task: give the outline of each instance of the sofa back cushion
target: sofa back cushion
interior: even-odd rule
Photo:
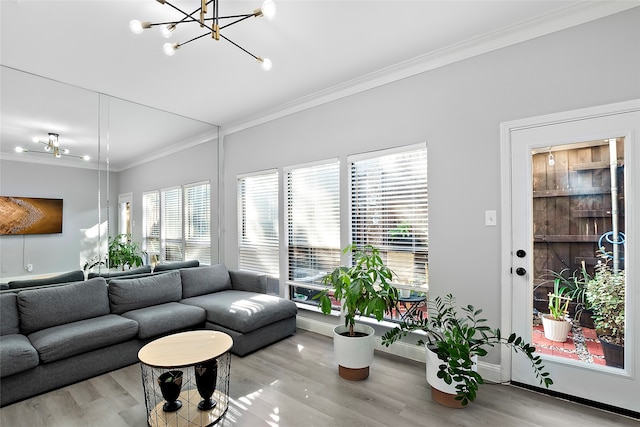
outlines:
[[[153,272],[161,272],[186,268],[199,267],[199,260],[190,260],[188,261],[180,261],[158,264],[154,267]]]
[[[220,291],[231,289],[231,281],[229,272],[224,264],[217,264],[217,265],[202,267],[183,269],[180,272],[182,279],[182,297],[187,298]]]
[[[99,272],[101,273],[96,272],[92,272],[88,273],[88,278],[99,277],[111,278],[116,277],[137,275],[140,274],[151,273],[151,266],[149,265],[139,267],[122,271],[113,271]]]
[[[0,335],[20,334],[19,325],[19,319],[17,303],[17,295],[14,293],[4,293],[0,295]]]
[[[20,317],[20,328],[24,334],[28,334],[51,327],[59,325],[109,314],[109,302],[106,281],[102,278],[95,278],[82,282],[78,282],[45,288],[25,290],[19,292],[17,298]]]
[[[11,281],[8,284],[10,289],[14,289],[55,284],[83,281],[85,280],[84,272],[81,270],[77,270],[65,273],[50,277],[41,279],[34,279]]]
[[[142,278],[126,279],[116,279],[109,281],[108,290],[111,312],[117,314],[121,314],[133,310],[169,302],[178,302],[182,297],[182,288],[180,274],[179,270],[166,273]]]

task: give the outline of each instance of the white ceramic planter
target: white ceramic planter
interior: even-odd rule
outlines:
[[[571,330],[572,324],[570,321],[564,320],[556,320],[552,318],[550,314],[545,314],[541,316],[542,320],[545,338],[557,342],[565,342],[567,339],[569,331]]]
[[[351,369],[357,369],[369,367],[374,359],[375,333],[373,328],[367,325],[357,323],[354,327],[355,332],[362,332],[367,334],[367,336],[359,337],[351,337],[339,335],[342,333],[348,332],[348,328],[343,325],[336,326],[334,329],[334,353],[336,361],[339,366]]]
[[[452,382],[452,384],[448,384],[441,379],[437,377],[439,365],[443,363],[438,357],[436,353],[426,348],[426,379],[432,390],[431,393],[433,400],[445,406],[453,408],[462,408],[460,401],[454,399],[457,393],[456,387],[457,382]],[[477,355],[472,358],[473,364],[472,370],[477,372]]]

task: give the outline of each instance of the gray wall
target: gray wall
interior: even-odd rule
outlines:
[[[640,98],[640,7],[625,12],[427,72],[225,136],[224,143],[224,222],[225,226],[224,245],[225,261],[232,268],[237,266],[236,176],[240,174],[319,160],[339,156],[344,165],[349,154],[426,141],[428,146],[430,257],[430,296],[455,293],[459,302],[483,308],[492,326],[500,325],[500,227],[485,227],[484,210],[500,208],[500,123],[505,121]],[[487,361],[491,363],[500,359],[496,352]],[[343,248],[348,242],[348,234],[343,232]]]
[[[209,180],[211,184],[211,213],[212,221],[211,225],[212,239],[212,262],[216,262],[218,258],[218,238],[217,234],[218,226],[217,212],[218,200],[218,144],[216,139],[143,164],[120,172],[118,182],[118,194],[133,193],[133,202],[132,206],[133,214],[132,235],[134,241],[142,242],[142,194],[147,191],[156,190],[197,182]]]
[[[4,196],[14,196],[56,198],[63,198],[63,234],[12,236],[0,236],[0,262],[2,270],[0,277],[0,281],[5,282],[7,278],[24,276],[32,278],[45,274],[81,269],[86,260],[95,254],[97,242],[98,206],[98,174],[97,170],[2,160],[0,164],[0,193]],[[29,263],[33,264],[33,272],[27,272],[24,268]],[[102,222],[106,222],[106,210],[103,210]],[[107,196],[103,193],[103,206]]]

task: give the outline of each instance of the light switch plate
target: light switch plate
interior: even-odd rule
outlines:
[[[496,210],[486,210],[485,213],[485,225],[488,226],[496,226],[497,224],[497,214]]]

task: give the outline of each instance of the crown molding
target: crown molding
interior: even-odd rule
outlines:
[[[480,55],[592,21],[640,6],[640,1],[585,1],[565,7],[556,11],[482,35],[365,75],[326,89],[227,124],[222,126],[222,135],[228,135],[311,108],[438,68]]]
[[[151,155],[124,165],[116,169],[111,167],[111,171],[116,172],[120,172],[130,168],[138,166],[185,150],[198,145],[216,140],[219,138],[219,133],[217,127],[216,129],[177,143],[165,149],[158,151]]]

